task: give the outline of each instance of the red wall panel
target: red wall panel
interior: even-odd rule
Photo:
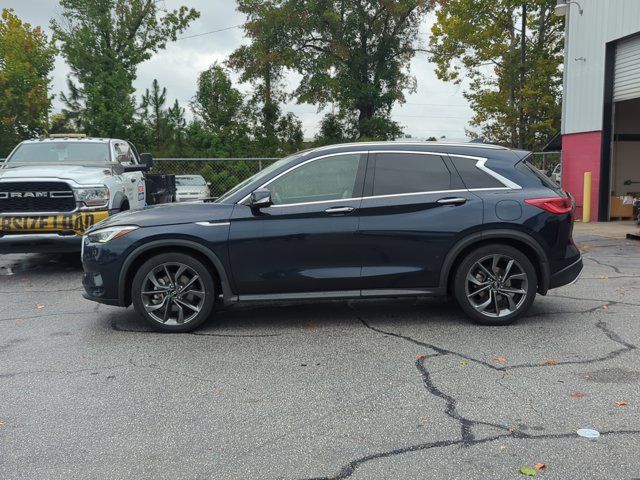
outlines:
[[[600,184],[601,142],[602,131],[600,131],[562,135],[562,188],[570,193],[575,198],[577,209],[576,218],[582,218],[583,194],[583,174],[588,171],[592,172],[591,217],[591,221],[597,221],[598,213],[598,195]]]

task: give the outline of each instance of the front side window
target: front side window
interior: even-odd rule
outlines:
[[[270,183],[266,186],[271,192],[271,198],[274,205],[282,205],[344,199],[353,197],[361,154],[344,154],[314,160],[295,169]]]
[[[133,161],[133,157],[130,146],[127,143],[121,142],[114,143],[114,148],[116,156],[117,161],[123,164],[130,164],[134,163]]]
[[[447,190],[451,189],[451,175],[441,156],[415,153],[377,153],[375,161],[375,169],[373,185],[373,196]]]

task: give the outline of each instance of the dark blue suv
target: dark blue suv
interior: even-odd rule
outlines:
[[[573,199],[527,161],[531,153],[486,145],[377,142],[336,145],[304,151],[282,159],[231,189],[212,203],[166,205],[114,215],[86,232],[83,241],[84,286],[86,298],[111,305],[131,305],[157,330],[175,332],[193,330],[212,315],[215,307],[247,301],[453,295],[469,318],[486,325],[508,325],[525,312],[537,295],[574,281],[583,269],[580,254],[572,239]]]

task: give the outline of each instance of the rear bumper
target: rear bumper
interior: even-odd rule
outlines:
[[[575,262],[561,270],[557,272],[551,276],[549,285],[549,289],[557,288],[575,282],[579,277],[583,269],[583,265],[582,258],[578,258]]]
[[[51,233],[49,234],[14,234],[0,235],[0,254],[19,253],[63,253],[80,252],[81,248],[82,236],[78,235],[62,235]]]

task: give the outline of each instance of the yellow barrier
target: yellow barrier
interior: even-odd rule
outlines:
[[[584,172],[583,195],[583,201],[582,222],[586,223],[590,222],[591,214],[591,196],[592,176],[592,172]]]

